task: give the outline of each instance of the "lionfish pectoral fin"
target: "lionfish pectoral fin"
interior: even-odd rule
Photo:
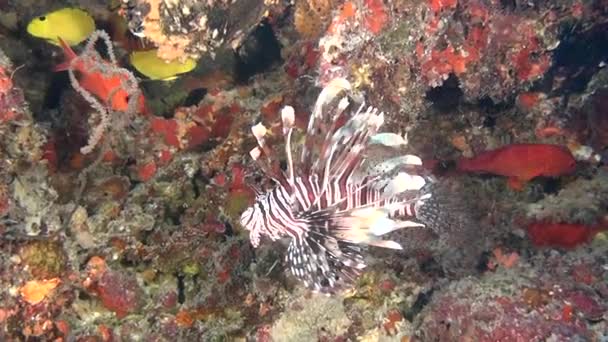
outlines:
[[[353,213],[354,222],[352,217],[341,218],[342,224],[345,227],[353,228],[345,231],[353,231],[358,230],[374,236],[379,237],[400,229],[412,227],[423,227],[424,224],[409,220],[402,220],[389,217],[389,213],[394,211],[392,205],[388,205],[384,207],[365,208],[366,216],[362,216],[361,213]]]
[[[306,285],[317,290],[330,289],[342,284],[348,283],[352,281],[360,274],[360,270],[365,267],[361,254],[361,248],[354,244],[345,243],[322,235],[317,235],[313,234],[299,238],[293,239],[289,246],[286,258],[287,264],[290,269],[292,274]]]
[[[396,157],[392,158],[383,162],[380,166],[383,168],[387,168],[390,169],[398,167],[404,165],[417,165],[421,166],[422,165],[422,161],[418,156],[406,154],[407,155],[403,155]]]
[[[388,240],[379,240],[369,244],[378,247],[396,250],[403,250],[403,247],[398,243],[394,241]]]
[[[416,228],[421,228],[425,227],[425,224],[418,222],[409,220],[406,220],[402,221],[402,227],[405,228],[411,228],[409,227]]]
[[[377,236],[381,236],[403,228],[415,228],[424,227],[425,225],[421,223],[410,220],[404,220],[392,219],[388,218],[377,223],[372,227],[372,233]]]
[[[329,209],[307,213],[306,218],[311,236],[319,236],[325,239],[332,239],[344,243],[364,246],[368,245],[396,249],[402,249],[396,243],[384,241],[381,237],[384,235],[396,230],[414,226],[415,222],[389,218],[390,211],[386,208],[369,206],[367,207],[338,211]]]
[[[382,162],[365,164],[361,169],[354,173],[351,182],[360,182],[367,177],[368,178],[374,178],[380,175],[388,175],[397,173],[397,171],[403,171],[409,174],[416,174],[417,168],[422,167],[422,160],[418,157],[414,155],[403,155],[391,158]],[[381,178],[374,184],[374,188],[380,189],[391,179]],[[374,153],[379,156],[382,153],[376,148],[372,148],[364,153]]]
[[[427,184],[427,182],[424,177],[417,175],[411,175],[405,172],[400,172],[389,181],[384,189],[383,197],[389,198],[397,195],[406,191],[411,190],[417,191],[421,189]]]
[[[360,252],[367,246],[372,246],[397,250],[401,250],[402,246],[394,241],[384,240],[380,237],[397,229],[420,225],[412,221],[393,219],[389,218],[389,210],[382,207],[366,207],[339,211],[335,206],[326,209],[306,211],[299,219],[307,222],[307,232],[304,237],[294,238],[288,249],[287,261],[294,276],[303,281],[309,286],[319,289],[349,282],[355,278],[366,265]]]

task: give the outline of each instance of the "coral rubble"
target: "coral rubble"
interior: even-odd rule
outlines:
[[[106,1],[0,1],[0,341],[193,341],[461,341],[605,341],[608,337],[608,176],[606,162],[608,155],[608,4],[605,0],[513,1],[483,0],[283,0],[248,1],[138,0]],[[284,267],[285,245],[282,240],[253,249],[238,218],[260,192],[275,186],[259,174],[247,154],[256,143],[248,130],[260,121],[267,128],[266,143],[282,151],[281,108],[289,103],[294,109],[294,145],[299,144],[318,91],[335,77],[344,77],[354,86],[348,97],[386,112],[384,129],[408,141],[402,152],[421,156],[424,165],[437,179],[437,201],[427,215],[439,218],[426,229],[390,233],[405,249],[394,253],[373,249],[365,262],[370,265],[350,289],[328,296],[303,289]],[[26,34],[27,21],[61,7],[77,6],[92,14],[106,47],[91,42],[72,47],[90,66],[61,73],[53,70],[64,61],[61,49]],[[559,172],[548,172],[541,161],[532,175],[520,169],[526,182],[517,185],[500,175],[468,173],[458,162],[490,151],[532,145],[556,145],[572,164]],[[154,47],[165,60],[193,58],[199,61],[196,69],[172,82],[139,80],[127,63],[129,52]],[[128,79],[99,97],[82,78],[86,72],[97,72],[95,80],[105,82],[113,76]],[[500,160],[507,172],[521,164],[522,152]],[[125,91],[127,107],[113,108],[111,99]],[[380,149],[366,156],[370,164],[388,152]],[[132,97],[141,93],[145,108]],[[279,153],[279,168],[287,158]]]

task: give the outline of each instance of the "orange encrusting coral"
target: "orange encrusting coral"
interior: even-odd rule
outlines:
[[[527,89],[530,82],[541,78],[551,66],[551,49],[548,49],[548,41],[533,19],[528,19],[505,13],[494,13],[491,6],[478,2],[459,2],[455,0],[429,0],[428,5],[431,15],[427,15],[423,34],[419,39],[416,46],[416,56],[422,78],[432,87],[437,87],[452,74],[459,77],[463,89],[469,89],[476,93],[494,86],[483,80],[479,81],[480,67],[492,69],[492,73],[496,75],[493,82],[518,90]],[[457,17],[465,18],[466,30],[456,30],[450,25],[445,24],[447,19],[453,20],[454,12],[458,12]],[[425,38],[438,36],[446,37],[440,41]],[[497,93],[502,96],[506,90],[502,89]]]
[[[181,108],[176,111],[175,117],[171,119],[155,118],[151,121],[151,132],[162,136],[166,145],[180,149],[186,149],[195,147],[200,145],[211,139],[221,139],[226,138],[234,120],[234,115],[240,111],[239,105],[234,104],[230,106],[217,108],[212,105],[202,105],[197,109],[193,111],[186,108]]]
[[[23,299],[30,304],[34,305],[40,302],[50,295],[53,291],[61,282],[59,278],[54,278],[46,280],[33,280],[28,282],[23,286],[21,287],[19,291]]]
[[[365,16],[364,21],[364,25],[370,32],[374,34],[378,34],[385,27],[388,20],[388,14],[382,0],[365,0],[365,4],[369,13]]]
[[[430,7],[432,11],[436,13],[444,9],[449,9],[454,8],[457,6],[458,2],[457,0],[430,0]]]
[[[12,78],[8,77],[8,73],[6,69],[1,67],[0,68],[0,94],[3,94],[9,91],[13,86]]]
[[[519,51],[514,57],[514,64],[516,67],[518,78],[522,81],[531,81],[540,77],[546,72],[551,65],[551,58],[547,55],[543,54],[535,58],[532,56],[537,54],[538,44],[535,40],[530,40],[533,42],[530,47],[525,48]]]
[[[330,35],[336,33],[338,29],[338,27],[348,20],[355,17],[357,10],[356,5],[351,1],[347,1],[343,5],[339,15],[334,18],[327,31]]]
[[[0,124],[17,119],[23,114],[23,106],[19,105],[24,101],[21,91],[15,91],[14,85],[12,79],[14,74],[19,67],[14,69],[11,71],[4,67],[0,66]]]
[[[529,110],[536,106],[541,99],[541,93],[537,92],[523,92],[525,93],[520,93],[517,97],[517,103],[522,109]]]
[[[151,122],[151,131],[162,136],[164,141],[168,146],[172,146],[178,148],[180,147],[180,143],[177,134],[177,124],[176,120],[172,119],[166,119],[158,117],[154,117]]]
[[[153,160],[149,162],[142,165],[138,168],[138,177],[141,181],[145,182],[148,181],[153,178],[156,173],[157,169],[157,165]]]
[[[446,78],[451,73],[459,76],[467,72],[470,65],[479,61],[482,55],[482,51],[486,48],[488,40],[488,33],[486,29],[476,26],[471,29],[467,35],[467,39],[462,46],[457,49],[448,42],[448,46],[441,50],[437,49],[431,50],[429,54],[425,55],[426,51],[426,47],[420,41],[416,46],[416,55],[418,59],[422,61],[421,68],[421,73],[434,85],[438,85],[437,80]],[[432,19],[429,25],[429,30],[434,31],[436,28],[436,22]]]
[[[175,320],[176,324],[180,327],[189,328],[193,325],[195,320],[192,315],[190,311],[191,310],[180,310],[175,316]]]
[[[355,20],[361,23],[366,30],[374,35],[379,34],[386,26],[389,20],[389,11],[382,0],[364,0],[362,8],[358,7],[353,1],[346,1],[342,6],[337,16],[334,16],[326,32],[330,36],[339,32],[347,22],[355,23]]]
[[[519,255],[515,252],[505,253],[502,248],[498,247],[493,250],[493,257],[495,257],[488,262],[487,267],[491,270],[495,269],[499,266],[501,266],[508,269],[514,267],[517,263],[519,259]]]
[[[555,177],[567,174],[573,172],[576,166],[576,161],[568,149],[562,146],[546,144],[513,144],[494,150],[484,152],[472,158],[462,158],[457,161],[457,169],[461,171],[480,173],[487,173],[509,177],[509,185],[515,189],[521,189],[525,182],[539,176]]]
[[[448,46],[443,50],[435,50],[431,52],[431,59],[422,65],[423,70],[432,71],[442,75],[446,75],[453,72],[457,75],[464,73],[466,70],[466,65],[469,59],[462,54],[463,53],[456,52],[452,46]]]

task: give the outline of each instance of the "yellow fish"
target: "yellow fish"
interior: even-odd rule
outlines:
[[[167,62],[157,56],[157,50],[148,50],[144,51],[134,51],[129,55],[130,63],[134,66],[136,70],[150,79],[155,80],[162,80],[167,81],[175,79],[181,74],[186,73],[192,70],[196,67],[197,63],[194,59],[189,58],[182,62],[176,60],[169,62]]]
[[[88,38],[95,29],[95,23],[92,17],[86,12],[80,9],[74,8],[64,8],[46,14],[33,19],[27,26],[27,32],[32,36],[44,39],[55,45],[60,45],[58,38],[59,36],[70,45],[76,45]]]

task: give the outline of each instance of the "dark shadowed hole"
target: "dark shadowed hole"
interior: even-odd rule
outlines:
[[[437,176],[444,176],[451,172],[457,171],[456,170],[456,161],[454,160],[439,160],[436,164],[432,166],[432,173]]]
[[[435,258],[428,258],[420,263],[419,268],[420,266],[420,271],[428,275],[433,276],[437,276],[438,278],[445,277],[445,274],[441,266],[437,261]]]
[[[554,52],[554,62],[552,68],[555,74],[554,77],[559,77],[564,80],[558,90],[561,91],[576,92],[583,91],[591,78],[597,71],[601,62],[608,60],[608,24],[596,25],[592,30],[578,32],[572,27],[564,27],[560,39],[560,44]]]
[[[443,113],[453,112],[461,102],[464,94],[460,88],[459,79],[451,73],[447,80],[445,80],[441,86],[430,89],[426,94],[426,98],[430,101],[435,109]]]
[[[488,262],[490,261],[491,257],[491,253],[487,251],[485,251],[481,253],[479,260],[477,264],[476,269],[479,273],[483,273],[489,270],[488,267]]]
[[[429,303],[433,293],[434,289],[427,290],[429,291],[419,293],[419,294],[414,303],[404,312],[404,316],[407,320],[411,322],[417,314],[421,312],[424,307]]]
[[[495,120],[496,116],[512,107],[514,105],[514,101],[505,102],[501,102],[495,103],[490,97],[484,97],[478,101],[478,107],[481,112],[486,113],[486,117],[490,117]]]
[[[190,180],[191,185],[192,183],[192,191],[194,194],[194,198],[199,198],[201,194],[201,189],[199,186],[197,179],[197,177],[192,177]]]
[[[496,124],[496,117],[494,116],[488,115],[486,116],[485,116],[483,121],[482,123],[485,128],[494,128]]]
[[[517,1],[515,0],[500,0],[500,4],[502,8],[503,9],[507,11],[513,11],[517,9]]]
[[[234,236],[235,234],[235,232],[233,226],[229,223],[231,222],[226,221],[222,221],[222,222],[225,226],[225,230],[224,235],[227,236]]]
[[[49,86],[47,88],[44,99],[43,106],[44,110],[53,109],[58,109],[60,105],[61,100],[61,96],[64,91],[70,87],[70,83],[69,76],[67,72],[57,72],[52,74]],[[44,121],[44,118],[38,118]]]
[[[184,276],[182,275],[176,275],[177,283],[177,287],[178,303],[183,304],[185,301],[185,291]]]
[[[275,64],[281,61],[281,47],[279,42],[276,37],[272,28],[265,20],[248,36],[240,47],[236,50],[236,62],[235,71],[237,82],[246,82],[250,77],[268,70]]]
[[[554,178],[544,178],[546,179],[542,179],[543,192],[546,194],[556,194],[559,192],[560,188],[560,183],[558,179]]]
[[[207,93],[207,89],[203,88],[196,88],[189,92],[185,100],[184,101],[183,105],[187,107],[194,106],[198,105],[200,103]]]

